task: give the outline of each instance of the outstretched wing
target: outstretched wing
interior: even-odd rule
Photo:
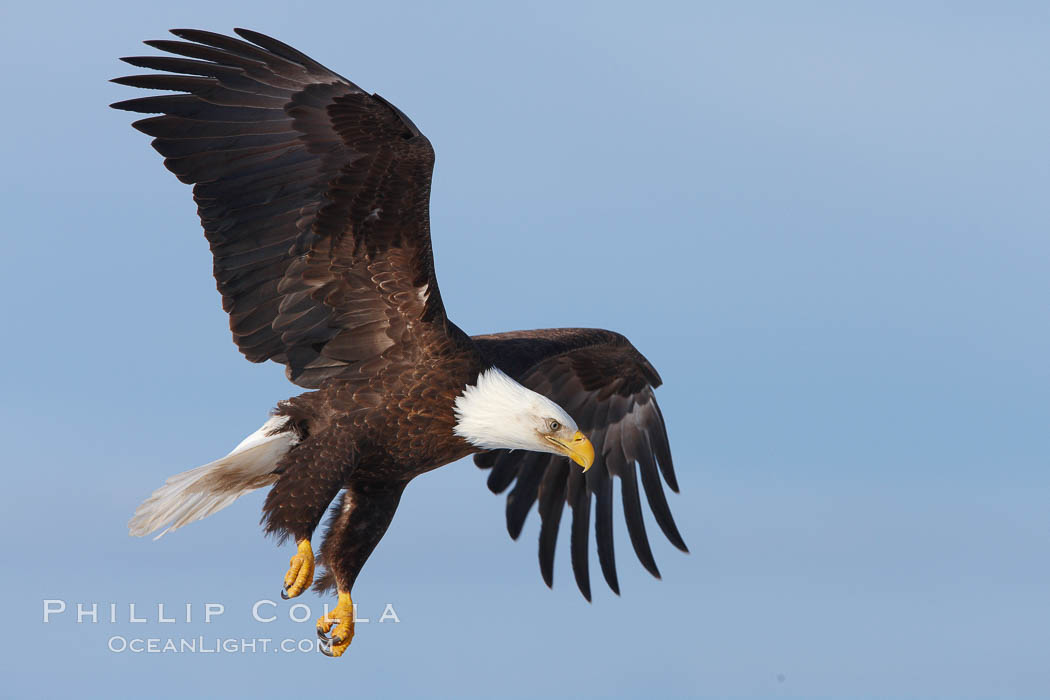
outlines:
[[[660,474],[674,492],[678,490],[663,418],[653,393],[662,381],[653,366],[622,335],[598,329],[552,329],[477,336],[473,339],[487,360],[529,388],[554,400],[570,414],[595,446],[596,460],[586,474],[560,456],[534,452],[495,450],[474,456],[477,466],[491,469],[487,486],[497,494],[514,484],[507,498],[507,528],[516,540],[533,503],[537,501],[541,520],[539,558],[542,575],[548,586],[552,585],[554,552],[564,504],[572,511],[570,550],[573,569],[579,589],[587,599],[591,598],[588,565],[588,541],[592,503],[595,509],[595,536],[600,566],[608,585],[619,594],[613,544],[613,476],[620,478],[623,509],[631,544],[644,567],[656,577],[660,577],[646,535],[638,484],[639,474],[653,517],[671,543],[683,551],[688,551],[677,529],[664,494]]]
[[[162,115],[137,121],[132,126],[154,138],[153,147],[164,156],[166,167],[190,185],[214,259],[214,272],[235,341],[242,353],[254,363],[270,359],[287,365],[288,378],[303,387],[315,388],[325,379],[381,356],[391,348],[405,349],[424,321],[443,330],[444,311],[435,279],[430,241],[428,208],[434,153],[428,140],[397,108],[279,41],[253,31],[235,30],[244,40],[203,31],[179,29],[171,32],[186,41],[160,40],[145,43],[176,56],[133,57],[121,59],[139,67],[168,72],[114,79],[122,85],[183,93],[139,98],[113,104],[118,109]]]

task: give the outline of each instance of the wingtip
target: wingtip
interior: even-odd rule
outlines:
[[[662,580],[662,576],[654,560],[649,562],[650,563],[642,562],[643,566],[648,573],[658,580]]]
[[[614,593],[618,596],[620,596],[620,589],[618,579],[614,571],[611,576],[603,570],[603,574],[606,582],[610,589]]]
[[[225,36],[218,33],[205,30],[189,28],[174,28],[167,30],[173,35],[181,39],[199,44],[203,44],[210,45],[208,40],[211,38],[217,39]]]
[[[549,564],[546,564],[542,558],[540,564],[541,575],[548,588],[553,589],[553,559],[550,560]]]
[[[676,527],[669,533],[665,531],[665,535],[670,543],[678,550],[688,554],[689,550],[679,532],[678,532]]]

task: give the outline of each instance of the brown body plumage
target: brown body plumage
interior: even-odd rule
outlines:
[[[181,181],[193,184],[201,221],[214,256],[215,275],[236,344],[249,360],[283,362],[291,381],[311,391],[279,404],[281,450],[275,467],[246,485],[274,484],[263,507],[266,531],[308,542],[330,502],[339,494],[320,556],[328,572],[317,583],[348,594],[360,570],[392,519],[405,484],[416,476],[473,453],[479,466],[492,469],[488,484],[497,494],[515,483],[507,502],[507,529],[516,538],[531,504],[539,500],[541,571],[550,585],[555,541],[564,504],[572,510],[571,562],[581,591],[590,598],[587,558],[590,509],[595,504],[595,533],[601,570],[610,586],[618,591],[612,544],[612,477],[621,477],[624,511],[633,547],[646,568],[658,576],[643,526],[638,475],[658,525],[678,548],[686,549],[668,511],[659,475],[677,491],[664,424],[652,393],[661,378],[623,336],[603,330],[563,329],[468,337],[446,317],[431,256],[428,206],[434,153],[428,140],[401,111],[284,44],[258,33],[236,30],[247,41],[196,30],[172,30],[185,41],[155,41],[148,44],[178,56],[124,58],[133,65],[169,72],[116,79],[121,84],[183,93],[132,99],[114,107],[161,115],[136,122]],[[596,446],[596,467],[585,474],[558,453],[480,448],[457,433],[456,399],[493,366],[564,408]],[[203,516],[183,510],[178,525]]]

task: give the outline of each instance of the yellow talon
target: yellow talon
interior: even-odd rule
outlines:
[[[336,657],[341,656],[349,646],[354,634],[354,610],[352,600],[349,592],[339,592],[337,605],[335,609],[319,618],[317,622],[317,633],[321,642],[319,650],[327,656]]]
[[[296,597],[306,590],[312,583],[315,565],[310,539],[305,539],[298,542],[298,552],[290,559],[290,567],[284,578],[284,587],[281,594],[283,599],[288,599]]]

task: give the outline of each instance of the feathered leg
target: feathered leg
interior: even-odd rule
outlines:
[[[314,571],[314,557],[310,540],[328,505],[346,483],[355,464],[353,447],[347,443],[333,442],[327,431],[316,438],[311,437],[291,451],[280,463],[281,474],[265,501],[263,518],[266,531],[283,539],[289,536],[295,537],[298,552],[291,558],[281,595],[285,599],[296,597],[308,588],[312,582]]]
[[[352,481],[344,494],[341,505],[335,510],[322,546],[322,560],[327,570],[316,586],[320,590],[326,590],[334,584],[338,591],[337,607],[317,621],[317,629],[322,653],[334,657],[341,656],[349,646],[354,633],[354,615],[351,589],[364,564],[385,533],[394,515],[407,481]]]

